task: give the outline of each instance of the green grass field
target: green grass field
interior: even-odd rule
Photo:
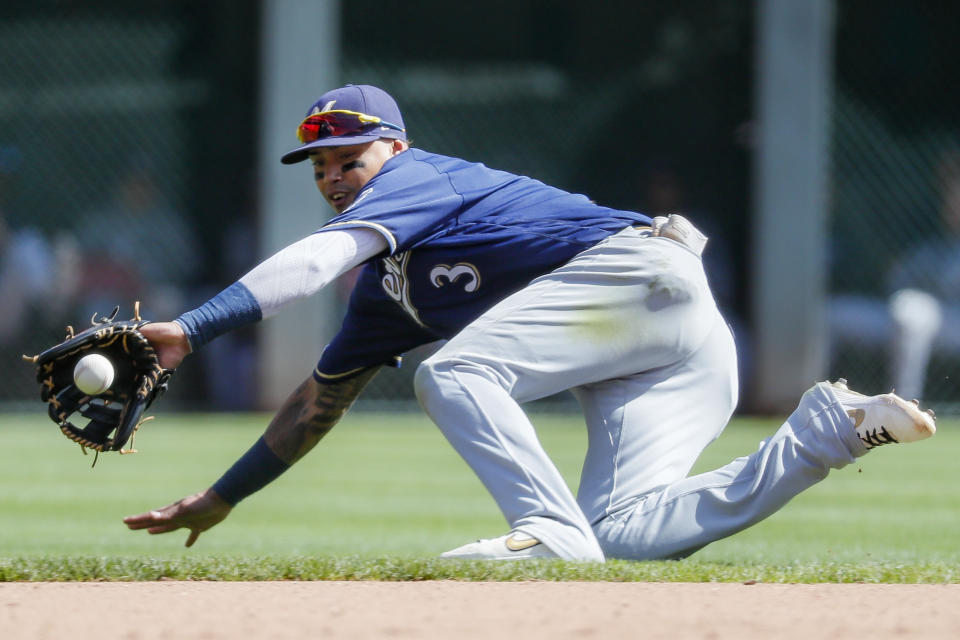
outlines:
[[[162,414],[138,433],[136,455],[101,455],[96,466],[49,421],[38,415],[0,414],[0,580],[153,579],[160,577],[219,579],[618,579],[693,580],[960,582],[960,495],[957,491],[960,423],[941,419],[937,436],[926,442],[879,449],[809,490],[766,521],[679,562],[612,562],[596,567],[559,562],[459,563],[436,560],[437,553],[477,538],[501,535],[507,528],[491,498],[430,422],[419,413],[359,413],[348,416],[312,453],[272,485],[239,505],[228,520],[201,536],[194,548],[184,549],[185,531],[156,536],[126,530],[121,517],[164,505],[210,484],[262,433],[268,415]],[[572,486],[576,480],[586,440],[579,416],[533,414],[543,442]],[[705,453],[694,471],[712,468],[751,451],[780,424],[776,420],[738,419]]]

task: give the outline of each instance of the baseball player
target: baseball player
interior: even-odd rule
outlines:
[[[340,419],[376,372],[416,346],[444,339],[445,344],[417,368],[414,384],[418,401],[492,494],[510,526],[506,535],[472,542],[442,555],[451,558],[503,559],[549,557],[587,561],[681,557],[769,516],[795,495],[879,444],[916,441],[935,432],[933,416],[892,394],[868,397],[849,391],[843,383],[818,383],[805,393],[787,421],[754,452],[706,474],[686,477],[699,454],[724,428],[738,402],[735,344],[710,292],[700,256],[705,240],[682,216],[652,219],[640,213],[611,209],[529,178],[409,147],[400,110],[388,93],[368,85],[349,85],[321,95],[297,130],[301,145],[281,157],[286,164],[310,160],[319,191],[337,215],[316,232],[279,251],[209,301],[171,322],[148,324],[142,329],[168,368],[222,333],[268,317],[293,301],[309,296],[358,264],[363,266],[340,331],[323,352],[315,369],[282,406],[260,439],[210,488],[153,511],[124,518],[129,528],[161,533],[187,527],[190,547],[201,533],[223,520],[238,502],[267,485],[308,452]],[[577,496],[572,495],[519,404],[568,389],[578,398],[586,420],[588,446]]]

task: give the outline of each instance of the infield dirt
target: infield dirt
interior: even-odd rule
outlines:
[[[739,640],[810,638],[960,638],[960,585],[819,584],[815,585],[550,582],[483,583],[475,582],[163,582],[147,583],[0,583],[0,635],[7,640],[56,638],[91,639],[349,638],[353,640],[388,638],[521,638],[525,640],[577,638],[735,638]]]

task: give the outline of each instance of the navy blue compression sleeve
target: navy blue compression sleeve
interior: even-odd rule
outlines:
[[[323,231],[312,234],[282,249],[250,271],[238,281],[198,308],[180,316],[175,321],[182,326],[194,351],[221,334],[274,315],[285,305],[312,295],[344,272],[386,250],[388,244],[382,235],[369,229],[349,229],[337,231]]]
[[[239,327],[262,320],[262,313],[259,303],[247,287],[240,282],[236,282],[196,309],[183,314],[175,320],[185,331],[193,352],[216,337]]]
[[[290,466],[275,454],[261,437],[212,487],[217,494],[230,505],[234,506],[244,498],[258,491],[281,475]]]

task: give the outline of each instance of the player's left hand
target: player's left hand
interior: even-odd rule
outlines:
[[[141,514],[124,517],[123,522],[132,530],[146,529],[151,534],[160,534],[183,528],[191,529],[185,544],[186,548],[192,546],[201,533],[216,525],[228,516],[233,508],[211,489],[201,492],[184,498],[168,506]]]

